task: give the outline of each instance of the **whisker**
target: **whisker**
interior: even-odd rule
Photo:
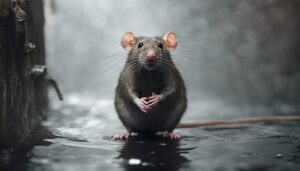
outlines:
[[[182,63],[177,63],[179,64],[175,64],[179,66],[178,69],[182,69],[185,71],[181,73],[186,74],[187,77],[190,78],[191,78],[190,72],[188,72],[189,70],[185,67],[183,67],[185,66],[180,64]],[[162,63],[166,64],[164,65],[168,67],[171,69],[173,68],[176,67],[174,63],[174,66],[170,64],[170,59],[164,59],[163,58]],[[172,68],[170,68],[171,66]]]

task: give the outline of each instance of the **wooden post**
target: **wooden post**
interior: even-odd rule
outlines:
[[[43,4],[43,0],[0,0],[0,149],[8,148],[13,146],[22,141],[40,122],[46,115],[47,107],[47,84],[42,77],[32,77],[32,68],[36,65],[45,65],[44,33],[43,30],[44,23]]]

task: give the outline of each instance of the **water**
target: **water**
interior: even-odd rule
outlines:
[[[48,171],[57,170],[90,170],[192,170],[273,170],[299,170],[300,166],[300,130],[299,123],[288,123],[245,125],[241,126],[211,127],[176,130],[184,137],[179,141],[172,141],[164,139],[160,137],[144,137],[136,136],[127,141],[112,142],[111,136],[115,133],[125,132],[114,111],[112,100],[94,99],[89,97],[79,96],[72,94],[63,103],[55,102],[50,110],[49,117],[38,130],[34,133],[21,145],[15,151],[2,154],[1,159],[1,170],[44,170]],[[52,97],[54,102],[56,97]]]

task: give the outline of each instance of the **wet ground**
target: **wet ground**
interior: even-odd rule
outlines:
[[[114,101],[108,100],[86,98],[82,96],[70,95],[64,103],[53,103],[50,111],[48,120],[22,144],[13,151],[7,151],[1,155],[1,170],[41,170],[50,171],[55,170],[59,171],[94,170],[200,170],[213,171],[218,170],[227,171],[240,170],[238,171],[257,170],[268,170],[273,171],[282,170],[286,171],[291,170],[295,171],[300,169],[300,130],[299,123],[286,123],[246,125],[241,126],[211,127],[187,129],[178,130],[184,137],[179,141],[170,141],[157,137],[133,137],[128,141],[113,142],[110,137],[115,133],[123,132],[124,130],[115,113],[112,105]],[[188,115],[185,119],[189,119]]]

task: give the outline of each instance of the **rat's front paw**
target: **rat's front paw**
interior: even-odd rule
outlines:
[[[158,104],[161,98],[161,96],[156,94],[152,92],[152,96],[148,97],[148,107],[152,109],[153,108]]]
[[[141,110],[142,111],[146,113],[149,111],[148,102],[147,101],[147,97],[142,97],[144,98],[137,99],[136,102],[137,105]]]

